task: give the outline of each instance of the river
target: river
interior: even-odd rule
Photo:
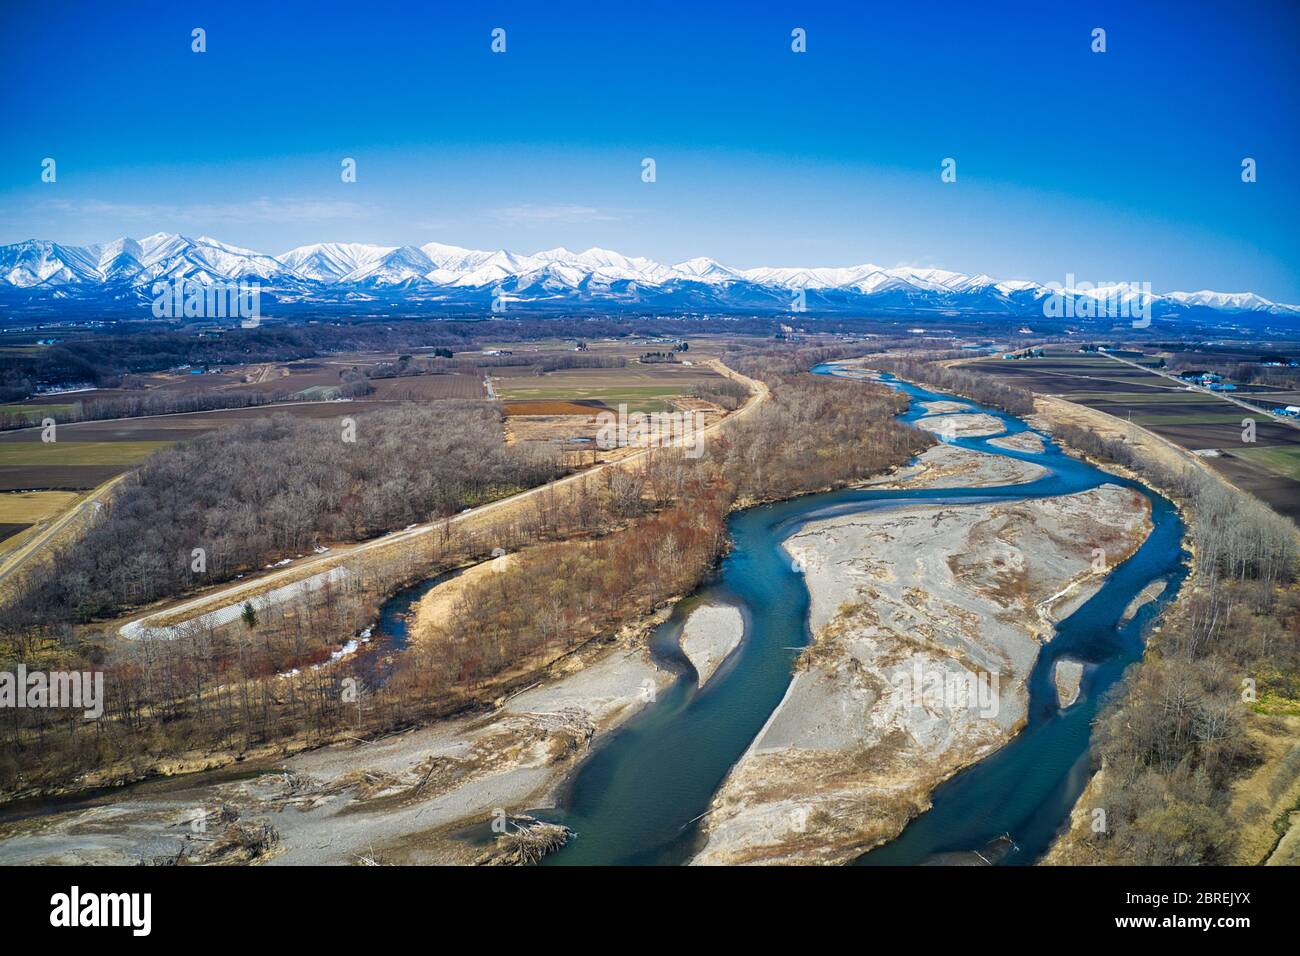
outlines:
[[[578,836],[545,864],[680,864],[689,860],[697,846],[699,821],[730,768],[750,744],[785,693],[798,652],[809,642],[807,589],[781,544],[810,520],[915,502],[1002,501],[1075,493],[1108,482],[1138,489],[1152,501],[1153,531],[1137,552],[1111,573],[1100,591],[1059,625],[1056,637],[1042,648],[1030,679],[1027,726],[1005,747],[950,779],[935,791],[932,809],[914,819],[899,837],[860,858],[865,866],[974,861],[976,852],[994,845],[1000,864],[1030,864],[1043,856],[1086,782],[1090,724],[1107,692],[1142,653],[1144,629],[1157,609],[1175,595],[1186,573],[1181,520],[1171,502],[1143,486],[1108,474],[1061,451],[1053,442],[1040,454],[1006,451],[975,438],[954,440],[959,446],[1040,463],[1049,473],[1035,482],[1003,488],[835,491],[747,509],[729,517],[733,547],[713,579],[678,607],[651,639],[657,657],[682,671],[679,679],[584,762],[570,780],[558,809],[539,811],[537,816],[569,825]],[[737,605],[746,619],[743,643],[702,692],[678,647],[683,620],[701,602]],[[960,398],[890,379],[913,400],[901,419],[910,423],[925,414],[920,402],[956,400],[1001,420],[1010,435],[1030,428],[1023,420]],[[1054,661],[1063,655],[1088,662],[1078,703],[1064,712],[1058,709],[1051,677]],[[1130,602],[1150,581],[1168,579],[1161,595],[1125,624],[1120,618]],[[834,364],[816,368],[819,374],[843,375]]]
[[[1026,727],[1006,746],[951,778],[934,792],[932,808],[913,820],[899,836],[858,860],[865,865],[992,862],[1027,865],[1041,858],[1086,782],[1090,724],[1104,697],[1143,650],[1143,634],[1153,614],[1176,594],[1186,574],[1182,522],[1170,502],[1142,485],[1112,476],[1065,454],[1050,441],[1039,454],[1007,451],[974,438],[954,440],[959,446],[1039,463],[1048,473],[1032,483],[996,488],[841,490],[736,511],[727,521],[734,545],[711,580],[679,605],[651,637],[653,654],[680,676],[649,706],[600,745],[571,775],[557,807],[534,812],[540,818],[567,823],[578,835],[544,864],[681,864],[691,859],[699,841],[699,822],[723,780],[785,695],[797,655],[809,643],[807,588],[781,543],[812,520],[917,502],[1008,501],[1078,492],[1109,482],[1136,489],[1151,499],[1153,531],[1137,551],[1111,572],[1099,592],[1058,625],[1055,638],[1042,647],[1028,682],[1029,706]],[[744,640],[702,691],[678,644],[684,619],[701,602],[739,607],[744,620]],[[398,592],[384,604],[362,675],[376,686],[387,677],[389,655],[405,648],[407,614],[424,594],[460,571],[448,572]],[[196,791],[185,799],[202,806],[207,787],[262,772],[234,769],[136,785],[138,797]],[[117,801],[117,789],[70,797],[24,801],[6,806],[0,819],[12,820]],[[920,402],[957,401],[1000,419],[1009,435],[1029,429],[1025,422],[969,401],[888,379],[913,400],[901,419],[910,423],[924,414]],[[1051,675],[1055,660],[1064,655],[1087,662],[1078,703],[1063,712],[1058,708]],[[1151,581],[1166,580],[1162,593],[1127,622],[1120,620],[1127,606]],[[843,375],[836,365],[816,368],[820,374]]]

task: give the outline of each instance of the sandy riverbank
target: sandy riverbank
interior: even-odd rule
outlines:
[[[940,444],[931,447],[916,457],[913,462],[889,474],[863,482],[861,486],[887,489],[916,488],[993,487],[1029,483],[1045,476],[1049,469],[1035,463],[967,449],[955,445]]]
[[[516,559],[516,555],[504,554],[467,568],[459,574],[433,587],[410,610],[408,625],[408,640],[413,645],[427,640],[440,624],[447,621],[455,614],[467,590],[493,574],[506,571]]]
[[[703,822],[705,841],[696,863],[842,863],[899,833],[908,820],[928,806],[930,792],[940,781],[1003,745],[1024,723],[1027,701],[1025,683],[1042,641],[1052,636],[1041,609],[1059,595],[1093,576],[1092,547],[1102,546],[1116,561],[1132,552],[1151,530],[1146,497],[1110,484],[1081,494],[1005,504],[915,505],[835,518],[810,525],[788,540],[787,549],[803,563],[810,592],[814,645],[803,654],[786,697],[725,781]]]
[[[555,789],[597,741],[652,701],[675,677],[651,660],[646,634],[669,613],[667,609],[622,633],[614,646],[601,645],[566,660],[562,674],[514,697],[493,713],[449,720],[374,741],[333,745],[291,757],[277,770],[246,780],[206,785],[178,781],[165,791],[128,792],[105,806],[71,810],[0,826],[0,863],[75,863],[128,864],[173,855],[187,842],[201,847],[217,832],[196,832],[190,822],[200,817],[215,820],[221,807],[237,813],[242,823],[275,827],[280,842],[265,861],[274,864],[350,864],[365,856],[392,863],[470,863],[482,850],[452,835],[475,824],[488,824],[497,810],[512,815],[553,803]]]
[[[925,415],[935,415],[962,412],[969,412],[972,407],[968,404],[961,402],[945,400],[920,402],[925,411]]]
[[[1056,661],[1053,670],[1053,679],[1058,699],[1058,706],[1062,709],[1070,707],[1078,698],[1084,667],[1082,662],[1067,658],[1061,658]]]
[[[1000,437],[990,438],[987,444],[1007,450],[1039,454],[1045,450],[1045,444],[1043,440],[1037,433],[1030,431],[1025,431],[1011,435]]]
[[[699,687],[703,688],[721,665],[740,643],[744,632],[744,617],[738,608],[728,605],[706,605],[697,608],[690,613],[683,627],[681,642],[681,648],[697,671]]]
[[[994,416],[984,413],[954,413],[948,414],[925,415],[916,421],[916,426],[939,435],[947,439],[981,437],[1001,434],[1005,429],[1001,421]]]
[[[1120,620],[1119,624],[1125,624],[1132,620],[1140,609],[1160,596],[1168,584],[1168,579],[1162,576],[1148,583],[1128,604]]]

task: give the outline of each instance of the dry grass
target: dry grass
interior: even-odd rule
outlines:
[[[74,492],[54,491],[20,492],[0,494],[0,524],[32,524],[60,514],[80,500],[82,496]]]
[[[1238,781],[1233,787],[1230,816],[1240,824],[1237,864],[1254,865],[1262,862],[1270,856],[1290,824],[1290,812],[1300,805],[1300,716],[1269,716],[1251,715],[1246,731],[1263,759],[1251,773]]]

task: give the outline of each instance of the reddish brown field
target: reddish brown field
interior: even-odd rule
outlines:
[[[603,410],[608,410],[608,406],[599,401],[511,401],[504,404],[506,416],[530,416],[573,415],[590,416]]]

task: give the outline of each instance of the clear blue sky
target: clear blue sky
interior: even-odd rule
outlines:
[[[6,3],[0,11],[0,63],[6,96],[0,136],[0,243],[35,237],[82,243],[162,230],[207,235],[273,253],[314,241],[443,242],[481,248],[606,247],[668,261],[706,254],[731,265],[924,265],[1038,280],[1150,281],[1156,290],[1251,290],[1280,301],[1300,302],[1300,85],[1295,64],[1300,8],[1295,2],[1026,2],[523,4],[403,2]],[[1239,164],[1247,155],[1258,160],[1258,183],[1242,184]],[[507,54],[490,53],[490,30],[507,29]],[[358,183],[340,182],[342,158],[357,159]],[[208,53],[190,53],[193,27],[206,28]],[[789,50],[793,27],[807,29],[808,53]],[[1107,53],[1090,52],[1092,28],[1107,29]],[[40,183],[40,162],[56,158],[58,182]],[[658,182],[641,182],[641,158],[656,159]],[[957,183],[939,181],[944,157],[957,160]]]

